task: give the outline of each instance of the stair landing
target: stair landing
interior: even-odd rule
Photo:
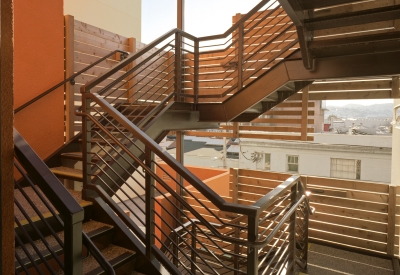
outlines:
[[[352,274],[356,275],[360,274],[365,275],[395,275],[392,260],[390,259],[376,257],[331,247],[313,243],[311,243],[309,247],[308,262],[308,275],[335,275]]]

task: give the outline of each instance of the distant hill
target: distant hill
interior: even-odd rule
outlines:
[[[367,106],[362,105],[358,104],[349,104],[342,106],[330,106],[328,100],[325,115],[325,119],[330,115],[334,115],[338,117],[345,118],[391,118],[393,110],[393,103],[375,104]]]

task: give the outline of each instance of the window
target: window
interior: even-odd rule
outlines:
[[[290,172],[298,172],[299,165],[298,163],[299,157],[297,156],[292,155],[288,155],[287,158],[287,171]]]
[[[267,171],[271,170],[271,163],[270,158],[271,160],[271,154],[267,153],[257,153],[260,157],[258,162],[257,163],[256,168],[262,170],[267,170]]]
[[[360,179],[361,169],[361,160],[350,159],[332,158],[331,159],[331,167],[330,171],[331,177],[349,179]]]

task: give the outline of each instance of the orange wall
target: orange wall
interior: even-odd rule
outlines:
[[[64,27],[63,0],[39,0],[31,1],[15,0],[15,26],[14,79],[15,83],[14,100],[14,109],[58,83],[64,79]],[[63,88],[60,88],[15,115],[15,126],[20,133],[41,157],[45,158],[63,144],[64,135],[63,130],[64,117]]]
[[[199,167],[187,166],[188,169],[192,172],[213,190],[221,196],[229,196],[229,184],[230,176],[229,171],[222,169],[216,169]],[[175,213],[175,208],[165,197],[161,195],[156,198],[157,203],[155,203],[155,210],[167,223],[162,222],[160,217],[155,216],[155,221],[158,226],[165,232],[170,232],[171,228],[165,223],[175,226],[175,222],[172,216],[167,213]],[[155,233],[158,238],[164,241],[166,240],[166,236],[158,229],[156,229]],[[164,163],[159,163],[164,169],[168,167],[168,173],[173,170]],[[169,194],[165,195],[169,200],[174,201]],[[158,247],[162,247],[158,240],[156,243]],[[157,173],[160,177],[162,173],[157,171]],[[192,189],[194,187],[189,186],[188,189]],[[212,176],[208,178],[207,176]],[[162,209],[161,204],[163,207]]]
[[[185,166],[186,168],[201,180],[204,181],[227,172],[227,170],[223,169],[207,168],[203,167],[191,166]],[[158,165],[159,165],[169,174],[173,177],[175,177],[176,173],[166,164],[163,162],[159,162]],[[175,189],[175,182],[172,180],[167,180],[165,181],[171,188]],[[163,174],[166,174],[160,169],[156,169],[156,174],[161,178],[163,178]],[[156,183],[157,187],[159,188],[161,192],[166,192],[166,190],[159,185],[161,184]],[[184,186],[188,186],[188,182],[184,181]]]

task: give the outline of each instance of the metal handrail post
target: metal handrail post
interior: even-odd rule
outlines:
[[[253,245],[249,245],[248,249],[247,270],[247,274],[258,274],[258,248]],[[258,238],[258,216],[249,216],[248,219],[248,241],[251,242],[256,242]]]
[[[152,248],[155,243],[154,238],[155,231],[154,228],[155,217],[154,216],[154,179],[150,173],[146,172],[145,175],[145,201],[146,207],[145,205],[146,221],[146,255],[148,259],[153,260],[155,255],[152,253]],[[154,154],[147,146],[145,149],[145,164],[151,171],[155,172],[154,159]]]
[[[196,264],[196,252],[195,254],[196,248],[196,242],[197,234],[196,227],[193,223],[192,228],[192,237],[191,248],[192,246],[191,255],[191,272],[194,274],[196,274],[196,269],[197,271]]]
[[[85,116],[82,119],[82,144],[83,170],[83,186],[82,195],[83,199],[87,199],[89,191],[87,187],[91,182],[91,176],[92,172],[91,165],[91,153],[90,155],[91,149],[92,135],[91,133],[92,123],[89,117]],[[91,98],[85,94],[82,94],[82,112],[85,114],[90,114]]]
[[[294,272],[296,264],[296,212],[298,211],[294,211],[292,215],[290,217],[289,240],[289,252],[291,256],[289,257],[289,261],[291,268],[292,269],[288,270],[289,274],[294,274]],[[291,191],[291,209],[296,204],[298,197],[298,188],[299,182],[296,183],[296,184],[292,186]]]
[[[65,274],[78,275],[82,274],[82,220],[73,221],[76,219],[74,214],[71,218],[73,220],[68,222],[64,222],[64,257],[65,271],[64,269]]]

